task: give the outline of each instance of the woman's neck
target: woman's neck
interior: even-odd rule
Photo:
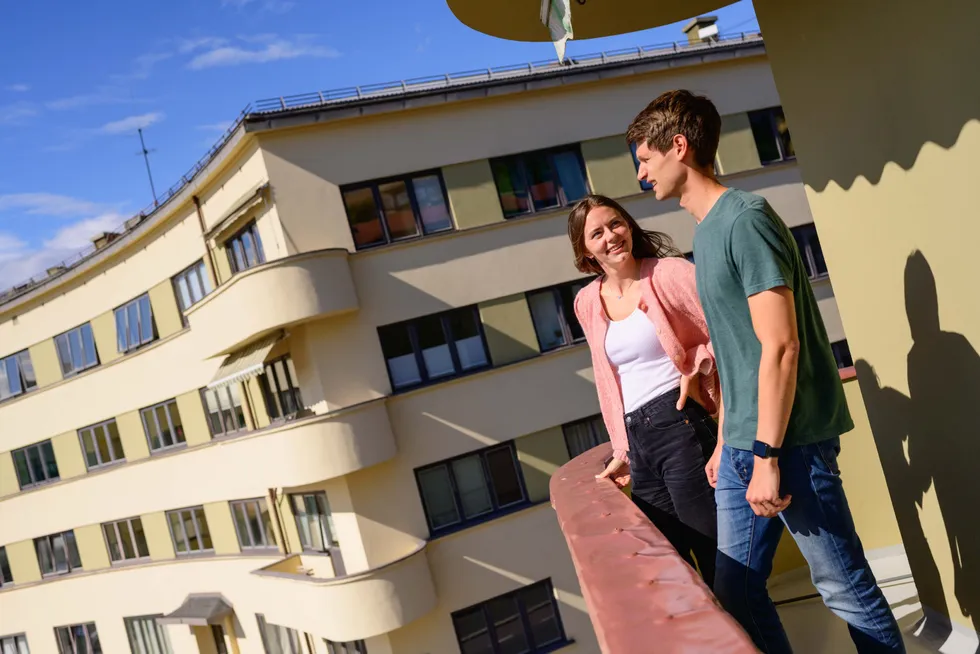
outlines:
[[[605,269],[606,282],[616,286],[618,288],[630,283],[639,279],[640,275],[640,262],[636,259],[631,257],[615,268],[610,267]]]

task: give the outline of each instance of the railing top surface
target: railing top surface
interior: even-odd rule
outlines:
[[[263,99],[246,106],[212,147],[174,184],[132,217],[111,230],[109,242],[128,233],[159,212],[172,199],[187,187],[214,160],[244,122],[251,118],[266,118],[277,113],[367,101],[376,101],[401,95],[430,92],[479,84],[579,71],[596,66],[646,61],[745,44],[763,43],[762,35],[757,33],[740,33],[721,38],[717,41],[696,43],[678,42],[640,46],[571,57],[564,64],[555,59],[408,79]],[[69,272],[102,250],[93,244],[26,280],[5,289],[0,288],[0,307]]]
[[[733,618],[720,608],[698,574],[684,562],[667,540],[612,481],[597,482],[594,478],[611,454],[611,446],[604,444],[573,459],[554,474],[550,484],[551,498],[572,557],[593,625],[604,654],[632,654],[650,651],[661,653],[711,652],[715,654],[746,654],[757,651]]]

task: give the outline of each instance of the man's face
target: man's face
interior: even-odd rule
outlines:
[[[677,153],[677,148],[671,148],[667,153],[663,154],[642,142],[637,145],[636,153],[639,164],[637,178],[641,181],[645,181],[653,185],[655,196],[658,200],[662,200],[673,197],[679,197],[681,184],[684,178],[685,169]]]

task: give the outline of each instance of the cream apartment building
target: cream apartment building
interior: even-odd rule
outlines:
[[[690,251],[695,223],[673,203],[657,203],[636,180],[635,161],[622,136],[630,119],[658,92],[684,86],[711,95],[725,118],[717,170],[733,184],[764,195],[795,230],[842,366],[850,358],[761,39],[749,38],[614,55],[565,66],[518,67],[482,74],[286,99],[249,113],[201,171],[150,215],[96,240],[97,250],[80,263],[0,296],[0,653],[328,653],[413,654],[599,651],[566,545],[548,502],[548,479],[560,464],[603,439],[588,353],[570,307],[583,276],[574,269],[564,228],[569,204],[590,190],[615,197],[647,227],[668,232],[683,251]]]

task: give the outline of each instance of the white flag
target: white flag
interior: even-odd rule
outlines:
[[[551,38],[554,43],[559,61],[564,61],[566,41],[574,38],[572,26],[570,0],[541,0],[540,21],[549,29]]]

